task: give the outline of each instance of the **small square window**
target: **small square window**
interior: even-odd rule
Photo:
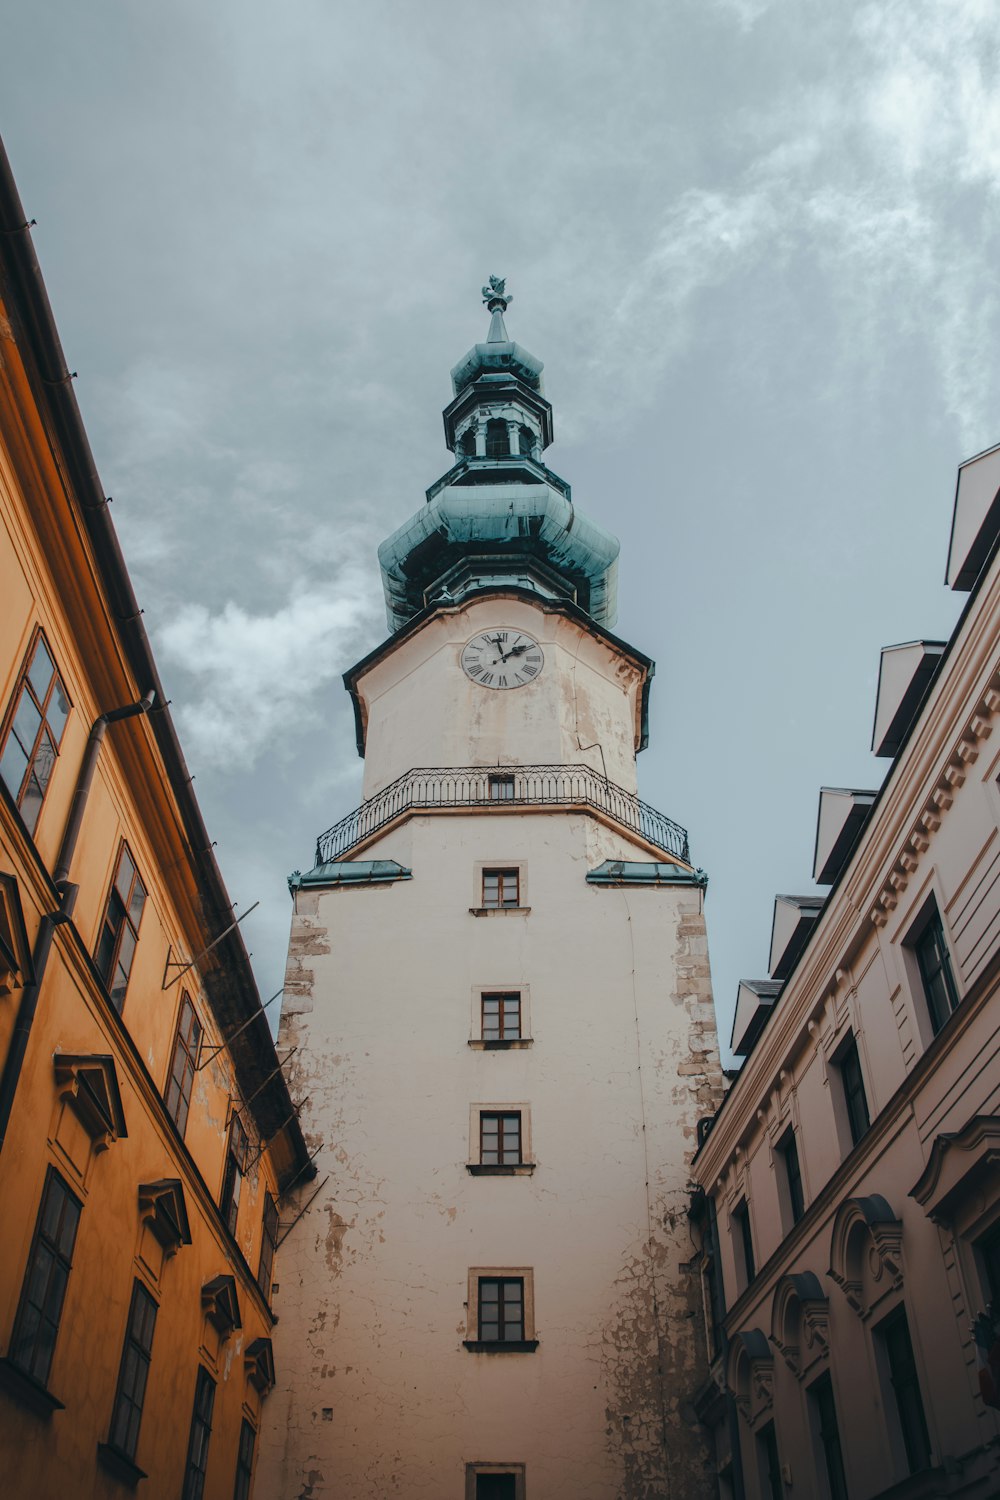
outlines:
[[[482,877],[482,907],[487,908],[517,908],[520,903],[520,873],[517,868],[499,869],[485,868]]]
[[[481,1000],[482,1039],[486,1041],[508,1041],[520,1039],[522,1034],[522,1009],[520,991],[499,993],[483,993]]]

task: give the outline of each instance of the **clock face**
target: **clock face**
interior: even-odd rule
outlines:
[[[537,677],[542,669],[544,660],[541,647],[528,635],[515,629],[501,627],[477,634],[463,648],[461,659],[463,669],[469,678],[483,686],[495,689],[507,689],[522,686]]]

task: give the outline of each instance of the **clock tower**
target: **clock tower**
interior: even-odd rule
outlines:
[[[618,541],[574,509],[569,485],[544,462],[554,432],[539,361],[507,336],[505,282],[492,276],[484,290],[490,332],[455,366],[443,430],[454,461],[415,514],[378,549],[391,635],[347,674],[365,768],[362,805],[319,837],[314,868],[290,878],[294,908],[279,1045],[296,1048],[291,1067],[320,1176],[283,1206],[275,1344],[277,1384],[267,1406],[258,1494],[356,1500],[423,1494],[436,1500],[697,1500],[715,1493],[714,1469],[690,1404],[708,1374],[698,1263],[686,1216],[698,1120],[715,1111],[721,1086],[702,909],[706,876],[691,863],[685,830],[637,797],[636,753],[644,747],[652,660],[614,635]]]

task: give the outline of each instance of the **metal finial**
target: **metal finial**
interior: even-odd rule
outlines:
[[[513,295],[505,292],[505,278],[489,275],[488,285],[483,285],[482,292],[483,300],[490,312],[498,311],[505,312],[509,304],[513,299]]]

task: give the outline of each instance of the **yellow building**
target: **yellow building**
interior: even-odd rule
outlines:
[[[312,1171],[236,920],[200,814],[86,439],[16,188],[0,147],[0,1122],[0,1191],[5,1227],[0,1255],[0,1434],[5,1492],[22,1498],[121,1497],[130,1487],[151,1500],[245,1500],[251,1493],[261,1406],[273,1382],[271,1294],[282,1194]]]

